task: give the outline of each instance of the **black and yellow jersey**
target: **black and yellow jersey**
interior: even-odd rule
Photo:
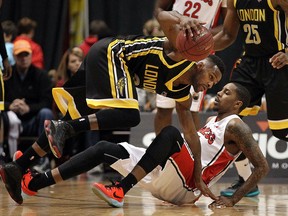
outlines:
[[[72,109],[78,102],[74,100],[78,98],[77,90],[74,91],[75,86],[85,87],[86,100],[88,107],[93,109],[112,108],[128,108],[139,109],[136,87],[137,87],[172,98],[179,102],[185,101],[190,98],[190,85],[175,85],[174,82],[181,76],[189,71],[195,62],[184,60],[177,62],[173,61],[165,54],[163,46],[166,38],[162,37],[142,36],[126,36],[128,37],[106,38],[99,41],[92,46],[89,51],[78,71],[77,76],[75,75],[65,84],[64,88],[54,88],[52,92],[54,99],[62,113],[66,113],[67,106],[70,113],[77,113]],[[82,83],[85,79],[85,84]]]
[[[186,60],[183,60],[179,62],[175,62],[168,57],[163,50],[163,44],[166,38],[153,37],[149,36],[130,36],[124,39],[116,39],[110,43],[109,47],[117,54],[123,65],[123,68],[128,71],[133,80],[134,80],[135,86],[151,92],[160,94],[175,99],[186,100],[190,90],[190,85],[173,86],[174,81],[189,70],[194,63]]]
[[[244,35],[245,55],[257,57],[258,56],[270,56],[280,51],[285,49],[288,45],[288,32],[286,26],[287,18],[284,11],[280,8],[274,8],[270,0],[234,0],[234,6],[236,9]]]

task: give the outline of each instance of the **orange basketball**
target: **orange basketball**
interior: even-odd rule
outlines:
[[[179,52],[183,55],[183,57],[191,61],[199,61],[204,59],[209,56],[209,54],[213,51],[214,45],[213,35],[212,34],[207,28],[203,27],[202,32],[198,35],[195,33],[192,38],[188,35],[184,36],[184,32],[182,29],[177,36],[176,41],[176,47]]]

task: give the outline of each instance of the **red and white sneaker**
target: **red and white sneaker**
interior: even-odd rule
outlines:
[[[30,169],[28,169],[26,173],[26,174],[23,175],[21,182],[21,187],[23,193],[25,193],[21,195],[23,195],[34,196],[38,192],[32,191],[28,188],[28,186],[30,182],[33,178],[32,173]],[[18,151],[15,152],[13,156],[13,161],[14,161],[20,158],[23,154],[22,152],[18,150]]]
[[[124,192],[122,187],[115,185],[111,185],[107,186],[99,183],[94,183],[92,186],[92,190],[94,193],[96,195],[101,199],[107,202],[110,206],[115,207],[119,207],[117,208],[123,207],[124,201]]]
[[[20,158],[23,154],[20,150],[19,150],[15,152],[13,156],[13,161],[15,161]]]
[[[33,191],[28,188],[28,186],[30,182],[33,178],[32,172],[30,170],[25,174],[23,175],[21,183],[21,187],[22,191],[25,195],[32,196],[36,195],[37,193],[37,191]]]

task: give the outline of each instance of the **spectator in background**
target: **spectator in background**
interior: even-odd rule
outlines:
[[[5,43],[6,50],[8,58],[9,64],[14,66],[15,62],[13,55],[13,42],[15,38],[17,35],[17,28],[15,24],[10,20],[5,20],[7,21],[3,21],[1,24],[3,31],[3,35]],[[2,58],[0,57],[1,58],[1,62],[2,62]],[[3,67],[2,64],[1,66]]]
[[[16,37],[15,41],[20,40],[25,40],[29,42],[31,46],[32,50],[32,64],[37,67],[41,69],[44,69],[44,56],[43,51],[40,45],[33,40],[35,33],[35,32],[37,25],[36,21],[33,20],[27,17],[23,17],[23,18],[19,20],[18,25],[18,34],[20,34]]]
[[[77,47],[72,47],[74,48],[69,49],[64,53],[62,57],[59,65],[57,69],[58,79],[59,79],[56,84],[57,87],[60,87],[77,72],[84,58],[84,54],[81,48]]]
[[[83,43],[79,46],[82,50],[84,53],[84,57],[86,56],[91,46],[99,40],[105,37],[112,36],[112,32],[111,30],[103,20],[94,20],[90,22],[89,27],[89,36],[84,39]]]
[[[11,158],[18,147],[23,150],[24,146],[17,146],[17,143],[19,136],[38,136],[42,133],[44,126],[44,119],[53,119],[53,116],[51,108],[52,104],[52,93],[51,95],[52,87],[51,82],[46,72],[32,65],[32,49],[29,43],[25,40],[19,40],[14,43],[14,47],[13,51],[15,60],[15,64],[12,68],[13,73],[10,79],[5,81],[5,98],[4,103],[5,111],[2,113],[7,114],[8,122],[4,123],[9,129],[7,136],[8,136],[8,141]]]

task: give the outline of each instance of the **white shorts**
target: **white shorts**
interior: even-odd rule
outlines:
[[[153,196],[161,200],[163,200],[176,205],[180,205],[185,204],[194,203],[198,198],[199,191],[192,192],[192,190],[188,188],[183,186],[184,185],[182,173],[176,170],[174,161],[170,157],[171,161],[169,159],[162,171],[161,166],[157,166],[154,170],[144,177],[138,184],[138,185],[147,190],[150,191]],[[120,159],[110,166],[117,171],[122,175],[125,176],[131,172],[134,167],[142,157],[146,150],[145,148],[136,147],[125,142],[119,144],[121,145],[127,150],[131,157],[125,160]]]
[[[194,90],[193,86],[191,86],[190,92],[192,96],[192,103],[190,109],[190,111],[195,112],[199,112],[203,101],[204,99],[205,94],[204,92],[200,92],[196,93]],[[156,107],[163,108],[175,108],[176,104],[175,100],[171,98],[165,97],[161,95],[157,94],[156,99]]]

